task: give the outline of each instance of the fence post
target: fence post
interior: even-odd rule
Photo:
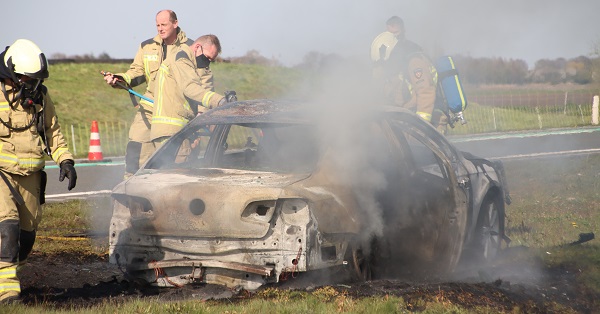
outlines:
[[[544,128],[543,127],[542,123],[542,119],[538,105],[537,107],[536,105],[535,110],[538,118],[539,128],[540,129]]]
[[[593,96],[592,113],[592,125],[598,125],[599,123],[599,97],[600,96],[597,95]]]
[[[71,138],[73,146],[73,155],[76,156],[77,154],[77,150],[75,140],[75,136],[73,124],[70,125],[71,129]]]
[[[85,146],[85,142],[84,144],[85,139],[84,135],[82,135],[82,127],[84,127],[80,124],[78,124],[78,129],[79,137],[79,145],[83,148],[82,151],[84,152],[86,151]],[[84,130],[83,132],[85,132],[85,128]]]

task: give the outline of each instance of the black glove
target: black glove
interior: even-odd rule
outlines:
[[[234,91],[225,91],[225,96],[224,94],[227,103],[238,101],[236,92]]]
[[[68,188],[69,191],[73,189],[76,186],[77,176],[74,165],[74,161],[69,159],[68,160],[64,160],[60,165],[60,170],[59,181],[62,182],[66,176],[69,179]]]

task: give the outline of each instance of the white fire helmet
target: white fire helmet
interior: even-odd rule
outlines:
[[[18,74],[25,75],[32,78],[40,80],[43,79],[48,78],[49,74],[48,69],[48,63],[44,54],[38,46],[30,40],[24,39],[18,39],[7,49],[3,61],[10,71]]]
[[[398,40],[394,34],[388,31],[385,31],[378,35],[373,41],[371,47],[371,58],[374,62],[382,60],[383,62],[389,58],[391,52],[395,46],[397,44]]]

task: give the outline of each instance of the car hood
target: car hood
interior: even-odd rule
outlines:
[[[265,201],[275,201],[281,197],[286,186],[307,178],[310,174],[283,174],[242,170],[216,169],[188,170],[145,170],[116,186],[113,190],[114,199],[130,209],[132,227],[141,234],[154,235],[194,237],[257,238],[265,236],[269,229],[269,222],[242,218],[242,213],[252,202]]]

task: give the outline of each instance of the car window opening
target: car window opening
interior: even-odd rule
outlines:
[[[318,158],[318,144],[313,129],[307,125],[255,124],[233,124],[217,127],[192,129],[172,141],[171,145],[158,152],[149,165],[153,169],[176,168],[215,168],[277,172],[308,172],[315,168]],[[206,132],[210,128],[213,132]]]

